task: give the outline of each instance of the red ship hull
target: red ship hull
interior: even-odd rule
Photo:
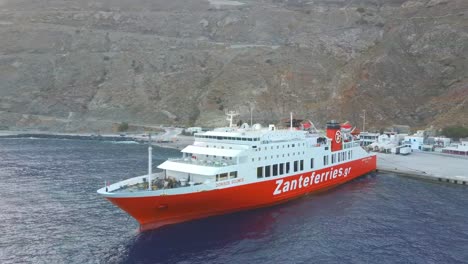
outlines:
[[[162,226],[211,216],[268,206],[285,202],[303,195],[328,189],[347,182],[355,178],[376,170],[376,156],[371,156],[362,159],[356,160],[319,170],[302,173],[287,177],[273,177],[269,180],[226,188],[179,195],[167,195],[143,197],[129,197],[121,198],[108,197],[106,198],[136,219],[140,224],[140,230],[154,229]]]

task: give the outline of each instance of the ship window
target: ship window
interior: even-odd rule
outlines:
[[[297,172],[298,168],[298,161],[294,161],[294,172]]]
[[[284,163],[280,163],[279,169],[279,173],[280,175],[284,174]]]
[[[219,181],[219,174],[216,174],[216,181]]]
[[[331,163],[334,164],[336,159],[336,154],[332,154],[331,157]]]
[[[257,178],[262,178],[263,176],[263,167],[257,167]]]
[[[292,144],[292,147],[295,147],[295,144]]]
[[[247,141],[247,138],[242,138],[242,141]]]
[[[288,143],[287,147],[289,148],[290,146]]]
[[[338,153],[338,162],[341,162],[341,153]]]
[[[351,157],[351,151],[348,151],[348,158],[350,161]]]
[[[248,138],[248,141],[252,141],[252,138]]]
[[[277,149],[279,149],[279,146],[277,146]]]
[[[278,174],[278,166],[279,165],[275,164],[273,166],[273,172],[272,176],[277,176]]]
[[[328,155],[327,155],[323,157],[323,160],[324,166],[328,165]]]
[[[228,177],[228,173],[221,173],[220,176],[220,181],[226,180]]]
[[[300,169],[301,171],[304,170],[304,160],[300,160]]]
[[[233,178],[237,178],[237,171],[232,171],[234,172],[230,172],[230,178],[232,179]]]
[[[254,162],[254,158],[252,158],[252,162]]]
[[[270,166],[265,166],[265,177],[270,177]]]
[[[311,158],[310,163],[311,170],[313,167],[314,169],[314,158]]]
[[[258,161],[262,160],[260,159],[262,158],[258,157]]]
[[[290,162],[287,162],[286,165],[286,173],[289,173],[290,171]]]

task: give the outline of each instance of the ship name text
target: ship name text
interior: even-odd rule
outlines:
[[[317,175],[315,171],[309,176],[300,175],[299,179],[288,180],[280,179],[276,181],[276,188],[273,193],[273,195],[277,195],[283,193],[295,190],[318,184],[324,182],[341,177],[346,177],[350,174],[352,167],[335,169],[332,167],[331,169],[321,173],[317,173]]]

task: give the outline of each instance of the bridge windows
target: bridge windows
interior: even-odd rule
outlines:
[[[278,174],[278,166],[279,165],[275,164],[273,166],[272,173],[273,171],[272,176],[277,176]]]
[[[234,171],[229,173],[229,177],[230,179],[237,178],[237,171]]]

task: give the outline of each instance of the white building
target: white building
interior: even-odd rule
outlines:
[[[461,143],[457,144],[453,144],[448,147],[442,149],[442,152],[445,153],[450,154],[454,154],[468,156],[468,141],[462,141]]]
[[[359,139],[360,139],[362,147],[363,146],[367,146],[377,141],[380,134],[379,133],[361,132],[359,135]]]
[[[405,143],[411,145],[411,149],[414,150],[421,150],[423,145],[424,145],[424,137],[415,135],[411,136],[405,136]]]
[[[186,132],[194,134],[194,133],[198,133],[202,132],[202,128],[200,127],[190,127],[185,130]]]

